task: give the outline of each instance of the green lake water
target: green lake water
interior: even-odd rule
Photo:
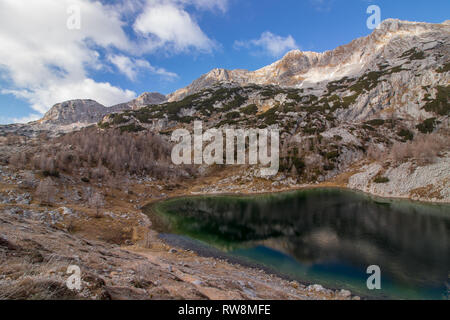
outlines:
[[[337,189],[313,189],[286,193],[246,197],[230,196],[211,196],[180,198],[158,203],[155,207],[158,216],[164,220],[166,231],[201,241],[232,256],[262,264],[292,279],[307,283],[317,283],[330,288],[344,288],[365,297],[396,299],[448,299],[450,260],[450,206],[425,204],[403,200],[390,200],[377,198],[350,191]],[[378,265],[381,269],[381,290],[368,290],[366,284],[369,275],[365,271],[369,265]]]

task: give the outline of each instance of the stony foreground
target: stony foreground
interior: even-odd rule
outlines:
[[[256,269],[247,268],[216,259],[199,257],[193,252],[170,247],[159,240],[148,218],[130,204],[139,202],[128,194],[115,194],[115,198],[124,199],[119,203],[107,204],[106,207],[114,206],[112,211],[98,216],[79,199],[59,199],[60,204],[44,205],[33,199],[32,191],[23,186],[22,176],[3,168],[2,173],[0,215],[0,299],[228,299],[359,299],[346,290],[338,291],[328,290],[319,285],[305,286],[296,282],[290,282]],[[82,291],[70,291],[65,284],[68,278],[67,269],[70,265],[79,265],[82,275]],[[125,209],[127,213],[116,212]]]

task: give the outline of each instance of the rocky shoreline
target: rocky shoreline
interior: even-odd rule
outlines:
[[[165,299],[208,299],[219,300],[226,299],[251,300],[255,299],[272,300],[276,299],[289,300],[340,300],[359,299],[348,291],[326,289],[319,285],[306,285],[281,278],[255,266],[244,266],[213,257],[204,257],[192,251],[177,247],[160,239],[150,220],[135,207],[142,199],[139,185],[131,186],[127,192],[116,190],[109,196],[106,211],[98,217],[93,210],[84,204],[81,198],[62,198],[50,205],[44,205],[35,199],[31,190],[24,182],[22,172],[15,172],[2,166],[0,183],[2,200],[0,207],[0,299],[86,299],[90,300]],[[82,291],[78,292],[66,288],[67,272],[68,265],[78,265],[82,272]],[[67,189],[66,195],[76,194]]]

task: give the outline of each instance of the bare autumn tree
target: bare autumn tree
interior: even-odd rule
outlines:
[[[150,176],[161,179],[183,176],[187,170],[193,171],[189,166],[179,167],[171,167],[171,144],[156,133],[149,132],[131,133],[114,130],[101,131],[94,128],[87,128],[78,132],[71,133],[59,138],[55,138],[52,144],[30,156],[34,169],[55,172],[78,173],[82,172],[91,174],[87,178],[107,181],[109,175],[119,178],[125,176]]]
[[[8,145],[19,145],[21,143],[21,139],[20,136],[13,134],[9,134],[6,139],[7,146]]]
[[[384,151],[379,148],[376,144],[370,144],[367,150],[367,155],[370,159],[378,161],[382,160],[385,156],[385,155]]]
[[[446,137],[438,133],[434,133],[430,134],[419,134],[415,136],[413,140],[405,143],[399,142],[394,143],[390,151],[390,156],[395,162],[400,162],[410,158],[418,160],[419,164],[424,165],[433,163],[438,156],[440,152],[450,150],[450,142]]]
[[[47,179],[41,180],[36,190],[36,193],[41,200],[41,204],[45,203],[46,204],[50,204],[52,200],[54,193],[56,193],[56,189],[52,179],[49,177],[45,178]]]
[[[22,174],[23,179],[23,183],[25,187],[30,188],[34,188],[35,186],[35,176],[32,172],[28,171],[27,171]]]
[[[96,211],[95,217],[97,218],[99,218],[101,217],[100,213],[100,209],[104,207],[105,203],[103,195],[101,193],[95,192],[89,200],[89,205],[97,210]]]

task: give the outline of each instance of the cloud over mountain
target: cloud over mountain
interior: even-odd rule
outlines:
[[[175,78],[176,74],[149,62],[145,55],[161,51],[168,54],[173,54],[189,51],[211,52],[215,46],[215,41],[211,40],[201,29],[195,20],[185,8],[189,7],[193,10],[209,10],[223,12],[227,7],[227,1],[182,0],[164,1],[137,1],[49,0],[32,1],[22,0],[5,0],[0,2],[0,75],[3,80],[1,94],[11,94],[30,103],[33,113],[44,113],[55,103],[71,99],[94,99],[105,105],[112,105],[130,100],[136,97],[136,92],[122,88],[119,84],[97,79],[97,75],[119,71],[133,82],[142,72],[158,75],[164,78]],[[77,18],[73,6],[79,10],[80,28],[71,29],[67,27],[68,19]]]
[[[234,45],[235,49],[246,48],[252,50],[256,53],[261,53],[266,54],[272,57],[279,57],[291,50],[298,49],[298,45],[294,39],[291,35],[284,37],[274,34],[271,32],[267,31],[262,33],[260,37],[256,39],[244,41],[236,41]]]

